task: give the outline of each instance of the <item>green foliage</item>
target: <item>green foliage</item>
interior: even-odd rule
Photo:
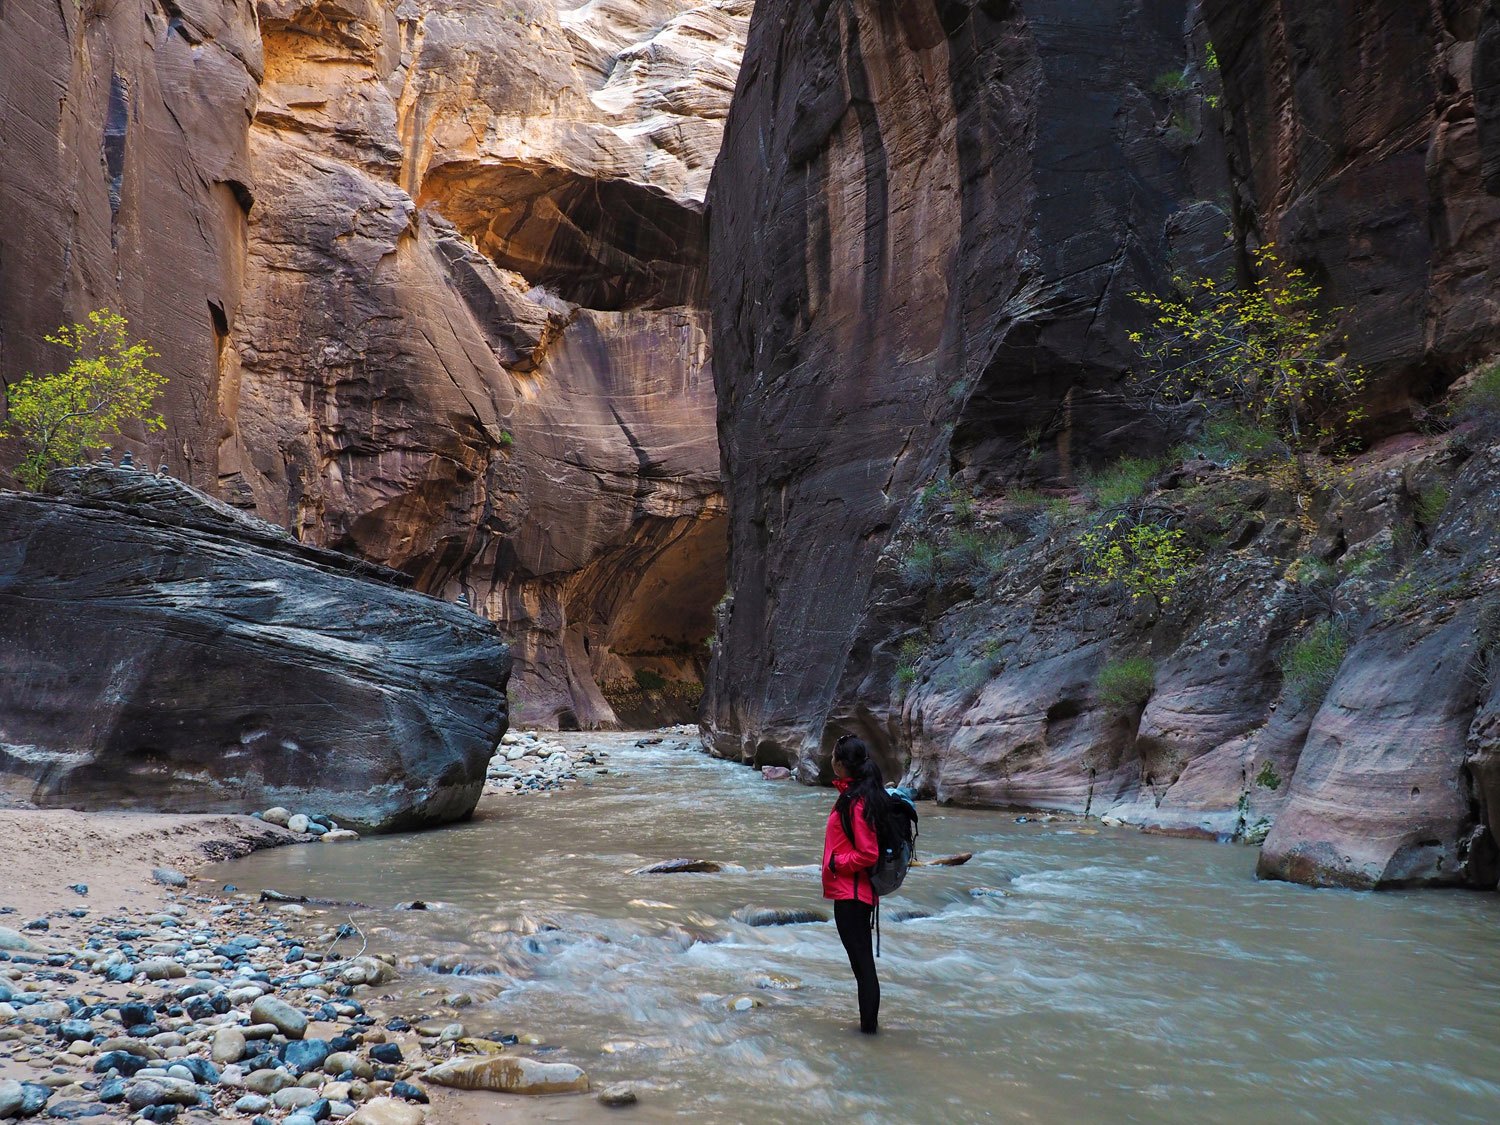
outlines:
[[[954,488],[951,498],[951,504],[955,520],[962,524],[967,524],[973,521],[975,514],[974,498],[970,493],[960,488]]]
[[[1500,420],[1500,360],[1481,367],[1471,375],[1463,387],[1455,393],[1450,403],[1448,413],[1453,420],[1486,423]]]
[[[1375,599],[1376,607],[1387,613],[1395,613],[1419,594],[1420,590],[1418,583],[1412,578],[1407,578],[1394,584]]]
[[[509,447],[513,445],[514,441],[513,434],[507,430],[501,430],[499,442],[502,447]]]
[[[1179,71],[1168,71],[1157,76],[1153,82],[1151,87],[1154,93],[1161,97],[1169,97],[1174,94],[1188,90],[1190,83],[1186,69]]]
[[[1084,486],[1101,508],[1109,509],[1127,505],[1144,494],[1163,465],[1159,459],[1126,457],[1093,475]]]
[[[917,637],[908,637],[899,648],[897,656],[896,679],[903,695],[918,677],[917,667],[925,649],[923,642]]]
[[[1196,140],[1197,130],[1191,118],[1185,113],[1179,110],[1172,113],[1169,119],[1167,130],[1169,137],[1182,143],[1191,143]]]
[[[525,709],[524,701],[519,692],[514,687],[507,689],[507,710],[508,722],[512,727],[519,720]]]
[[[1388,544],[1376,543],[1363,548],[1357,552],[1347,555],[1340,561],[1347,577],[1356,578],[1369,576],[1389,562],[1391,553]]]
[[[1096,696],[1101,703],[1110,708],[1128,710],[1143,706],[1154,690],[1156,669],[1155,664],[1149,657],[1137,656],[1114,660],[1104,665],[1096,678],[1094,686]]]
[[[1277,773],[1273,762],[1269,759],[1264,762],[1254,780],[1256,785],[1274,791],[1279,788],[1282,779]]]
[[[1450,486],[1445,482],[1439,482],[1417,494],[1414,504],[1414,513],[1418,522],[1426,529],[1434,528],[1447,508],[1451,492]]]
[[[989,640],[980,645],[973,658],[964,661],[959,670],[957,677],[957,685],[967,697],[975,695],[989,682],[993,679],[1003,665],[999,643],[993,640]]]
[[[1299,453],[1312,441],[1327,436],[1314,421],[1332,410],[1341,425],[1351,425],[1363,415],[1355,399],[1364,385],[1364,373],[1348,361],[1342,338],[1316,306],[1321,291],[1302,270],[1286,265],[1268,244],[1253,257],[1257,277],[1241,285],[1232,276],[1221,280],[1177,278],[1175,296],[1134,295],[1154,316],[1150,331],[1131,334],[1145,363],[1133,380],[1155,401],[1168,404],[1202,403],[1228,409],[1245,423],[1275,433]]]
[[[659,671],[652,669],[637,669],[634,674],[634,679],[638,687],[644,692],[659,692],[667,686],[667,680]]]
[[[7,388],[8,416],[0,436],[19,436],[27,450],[15,474],[24,487],[38,489],[51,468],[82,462],[90,451],[101,446],[105,437],[119,433],[120,426],[139,421],[148,431],[164,429],[164,420],[151,409],[167,380],[148,366],[159,355],[144,342],[128,340],[126,319],[105,309],[90,312],[85,322],[62,327],[44,339],[72,353],[68,367],[58,374],[30,375]]]
[[[1336,584],[1338,575],[1334,567],[1322,559],[1312,555],[1305,555],[1300,557],[1287,569],[1286,576],[1288,580],[1302,587],[1309,587]]]
[[[955,534],[950,542],[938,556],[943,568],[971,574],[993,575],[1000,570],[1004,562],[1004,553],[1014,542],[1001,533],[987,534],[976,531],[963,531]]]
[[[1346,629],[1337,621],[1325,620],[1315,624],[1298,640],[1283,652],[1280,662],[1284,689],[1288,697],[1299,705],[1316,707],[1322,702],[1348,650],[1349,638]]]
[[[1087,586],[1122,586],[1133,601],[1149,596],[1158,607],[1166,605],[1190,569],[1195,556],[1185,544],[1183,531],[1152,522],[1132,523],[1121,516],[1080,536],[1079,544],[1083,558],[1082,567],[1073,574]]]
[[[929,541],[919,541],[912,544],[901,559],[899,567],[902,580],[911,589],[924,589],[931,586],[936,580],[938,573],[938,554],[936,549]]]
[[[1214,44],[1211,42],[1205,43],[1205,68],[1210,71],[1216,72],[1221,68]]]
[[[1187,447],[1211,460],[1225,463],[1258,462],[1284,456],[1290,451],[1273,430],[1237,415],[1220,413],[1210,416],[1198,438]]]

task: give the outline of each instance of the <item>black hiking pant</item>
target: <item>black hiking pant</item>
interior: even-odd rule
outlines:
[[[848,956],[857,983],[861,1030],[870,1034],[877,1030],[880,993],[873,952],[872,935],[873,907],[857,899],[839,899],[834,901],[833,910],[837,931]]]

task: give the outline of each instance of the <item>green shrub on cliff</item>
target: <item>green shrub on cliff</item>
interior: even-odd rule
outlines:
[[[918,679],[918,664],[925,650],[923,642],[918,637],[908,637],[899,648],[897,656],[896,679],[901,695],[904,699],[906,691]]]
[[[1099,587],[1119,585],[1134,600],[1149,597],[1157,607],[1166,606],[1196,559],[1194,553],[1185,543],[1183,530],[1148,521],[1133,522],[1122,515],[1082,535],[1078,541],[1083,563],[1072,575],[1085,585]]]
[[[1500,420],[1500,361],[1495,361],[1479,368],[1454,395],[1449,406],[1449,414],[1453,421],[1486,423]]]
[[[911,589],[920,590],[931,586],[936,579],[938,572],[938,554],[936,549],[930,542],[920,541],[912,544],[902,557],[899,564],[900,574],[903,582]]]
[[[130,342],[126,319],[105,309],[90,312],[85,322],[64,326],[45,338],[47,342],[73,353],[67,368],[57,374],[29,375],[6,388],[7,416],[0,436],[19,436],[26,450],[15,476],[26,488],[39,489],[50,468],[78,463],[124,425],[139,423],[148,431],[164,429],[165,422],[152,408],[167,379],[149,368],[150,362],[160,356],[143,341]]]
[[[1095,694],[1101,704],[1113,709],[1127,710],[1144,706],[1154,689],[1156,669],[1154,663],[1149,657],[1137,656],[1112,660],[1101,669],[1095,681]]]
[[[1314,625],[1298,640],[1283,652],[1280,662],[1283,678],[1283,687],[1288,697],[1300,706],[1316,707],[1322,702],[1347,654],[1349,639],[1347,631],[1337,620],[1323,620]]]
[[[634,673],[634,679],[637,686],[644,692],[659,692],[667,686],[667,679],[659,671],[652,669],[637,669]]]
[[[1269,244],[1253,255],[1254,275],[1249,281],[1177,278],[1174,296],[1134,295],[1154,318],[1150,330],[1131,334],[1144,361],[1132,379],[1152,402],[1174,407],[1194,403],[1229,412],[1245,424],[1273,431],[1298,454],[1328,435],[1325,423],[1347,426],[1362,417],[1357,397],[1364,384],[1364,373],[1349,361],[1332,320],[1338,309],[1326,314],[1317,308],[1321,291],[1302,270],[1286,264]]]
[[[955,534],[939,556],[944,568],[964,573],[987,575],[995,574],[1003,565],[1005,551],[1015,544],[1013,538],[1002,532],[988,534],[976,531],[962,531]]]
[[[1091,476],[1084,487],[1100,507],[1106,509],[1124,506],[1137,499],[1146,492],[1152,481],[1162,468],[1162,460],[1155,458],[1125,457]]]

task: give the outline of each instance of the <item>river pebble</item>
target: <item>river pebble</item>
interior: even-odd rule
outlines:
[[[436,994],[422,1012],[367,1014],[362,1000],[398,977],[393,955],[377,952],[341,958],[339,941],[353,936],[311,903],[304,918],[286,918],[282,903],[263,903],[227,887],[228,899],[190,892],[186,876],[180,885],[158,878],[157,901],[95,917],[84,911],[53,910],[46,929],[0,933],[0,1065],[0,1120],[35,1117],[169,1121],[205,1125],[216,1117],[285,1125],[335,1121],[358,1125],[421,1125],[426,1116],[428,1070],[466,1060],[475,1042],[468,1029],[446,1017]],[[529,1092],[587,1089],[587,1078],[575,1067],[508,1056],[489,1087]],[[326,818],[304,817],[336,836]]]
[[[521,795],[564,788],[580,780],[580,771],[601,766],[608,752],[592,748],[571,748],[540,732],[507,731],[487,770],[486,794]]]

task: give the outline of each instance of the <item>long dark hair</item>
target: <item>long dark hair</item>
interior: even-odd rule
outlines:
[[[849,787],[838,797],[835,808],[848,839],[853,843],[854,837],[851,812],[856,802],[863,800],[863,816],[879,840],[889,836],[891,798],[885,789],[882,772],[870,754],[865,743],[857,736],[845,734],[838,739],[833,754],[834,760],[843,766],[850,779]]]

